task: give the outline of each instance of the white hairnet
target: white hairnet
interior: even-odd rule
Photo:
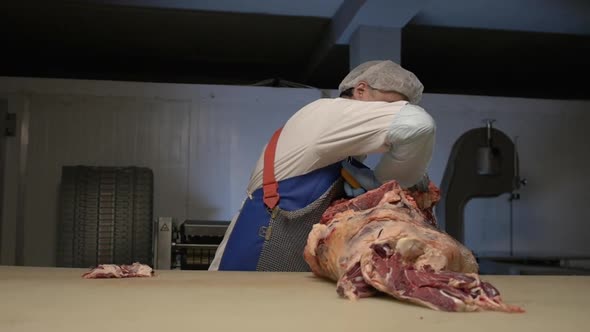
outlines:
[[[356,86],[361,81],[366,81],[372,87],[379,90],[390,91],[394,91],[405,95],[411,103],[416,104],[421,100],[423,89],[423,85],[413,73],[403,68],[399,65],[389,60],[377,60],[365,62],[361,64],[352,70],[342,81],[339,86],[339,91],[343,91]]]

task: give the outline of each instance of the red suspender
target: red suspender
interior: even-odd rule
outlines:
[[[278,184],[276,181],[274,170],[274,166],[276,149],[278,141],[282,128],[279,128],[273,135],[267,146],[265,150],[264,158],[263,175],[263,200],[265,204],[268,208],[273,209],[278,203],[280,198],[278,192]]]

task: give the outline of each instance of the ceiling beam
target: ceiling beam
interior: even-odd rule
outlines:
[[[308,80],[326,56],[342,35],[362,7],[366,2],[366,0],[344,0],[332,18],[327,28],[320,39],[317,47],[314,48],[311,55],[307,66],[303,73],[302,78],[304,82]]]
[[[205,11],[233,13],[264,14],[268,15],[297,16],[330,18],[337,9],[342,0],[301,0],[297,1],[287,0],[258,0],[254,1],[232,0],[198,1],[192,0],[66,0],[69,2],[78,2],[82,4],[93,3],[91,4],[142,8]]]

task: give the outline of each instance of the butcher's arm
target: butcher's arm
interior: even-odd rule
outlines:
[[[374,153],[384,153],[375,169],[375,175],[381,183],[395,179],[403,186],[408,187],[418,182],[425,173],[432,154],[434,143],[435,125],[433,120],[424,109],[418,106],[407,104],[402,106],[391,103],[353,101],[346,103],[342,103],[342,109],[338,119],[331,124],[323,133],[316,143],[316,152],[320,158],[328,163],[336,162],[351,156],[361,156]]]
[[[409,187],[414,185],[420,181],[425,175],[432,156],[435,140],[436,125],[433,119],[425,110],[418,106],[414,105],[406,105],[403,110],[395,115],[390,127],[385,143],[388,147],[388,151],[384,153],[375,168],[374,173],[377,179],[383,183],[394,179],[399,182],[402,187]]]
[[[328,121],[316,141],[314,148],[318,158],[329,164],[350,157],[356,157],[361,162],[368,154],[386,152],[388,147],[384,144],[395,113],[399,112],[403,105],[383,102],[370,102],[341,99],[334,107],[338,108],[335,118]]]

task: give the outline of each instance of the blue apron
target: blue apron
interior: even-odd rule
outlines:
[[[344,182],[347,172],[343,170],[341,162],[335,163],[309,173],[277,182],[274,173],[275,153],[282,128],[279,128],[273,135],[264,153],[263,185],[250,196],[244,203],[227,242],[217,270],[262,271],[310,271],[309,267],[304,259],[304,250],[308,236],[314,225],[320,221],[323,214],[333,201],[345,196]]]
[[[303,257],[303,252],[309,232],[314,224],[319,222],[324,211],[334,199],[342,197],[343,193],[343,184],[341,176],[341,163],[336,163],[307,174],[283,180],[278,182],[278,191],[280,198],[277,206],[272,211],[266,206],[263,200],[263,188],[258,189],[245,202],[236,221],[232,232],[226,244],[225,250],[220,261],[219,270],[262,271],[309,271]]]

